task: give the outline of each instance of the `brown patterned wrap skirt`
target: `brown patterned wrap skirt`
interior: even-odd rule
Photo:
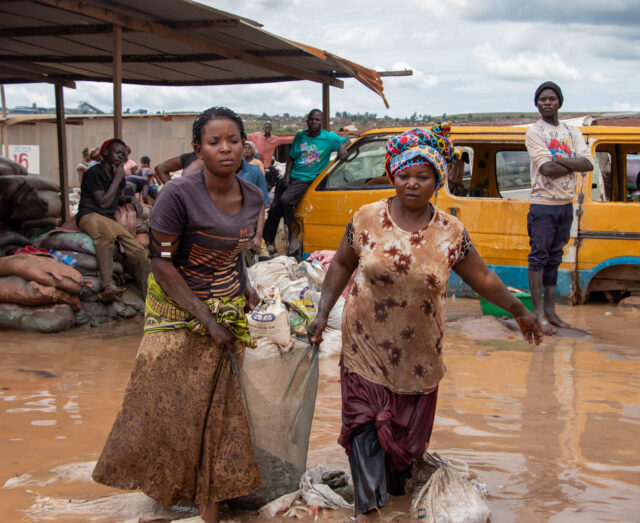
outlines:
[[[253,448],[240,386],[228,353],[218,349],[211,338],[185,329],[144,334],[134,365],[121,408],[93,473],[94,480],[107,485],[128,490],[139,489],[162,505],[201,505],[249,494],[260,486],[261,479]],[[233,354],[241,366],[244,354],[244,348],[238,342]]]

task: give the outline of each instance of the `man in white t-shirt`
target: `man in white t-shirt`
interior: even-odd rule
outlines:
[[[558,111],[564,101],[560,87],[552,81],[546,81],[535,90],[534,101],[542,118],[527,130],[526,146],[530,156],[532,188],[530,198],[530,208],[527,219],[527,225],[531,249],[528,259],[528,271],[530,290],[535,313],[542,324],[545,335],[555,334],[554,326],[570,329],[569,325],[559,318],[555,310],[555,302],[558,268],[562,260],[563,249],[569,240],[573,214],[573,203],[576,187],[576,172],[585,172],[593,170],[593,158],[578,128],[559,122]]]

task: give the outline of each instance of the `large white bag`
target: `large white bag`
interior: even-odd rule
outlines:
[[[290,334],[290,330],[287,310],[281,302],[280,293],[277,287],[273,286],[265,290],[264,304],[257,307],[249,314],[248,321],[251,335],[255,338],[262,337],[267,337],[279,345],[287,347],[291,345],[292,339]]]
[[[415,492],[410,510],[411,517],[425,523],[487,523],[491,515],[490,510],[483,498],[486,494],[486,486],[475,473],[471,471],[466,463],[459,460],[445,458],[440,456],[436,452],[430,453],[426,451],[421,460],[413,465],[411,490]],[[418,484],[427,480],[419,491],[415,490]]]

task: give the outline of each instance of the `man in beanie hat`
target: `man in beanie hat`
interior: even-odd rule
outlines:
[[[560,87],[552,81],[546,81],[535,90],[534,101],[542,118],[528,129],[526,135],[526,146],[530,156],[531,183],[530,208],[527,219],[527,225],[531,249],[528,259],[529,283],[535,313],[543,326],[544,334],[549,335],[556,332],[553,326],[569,329],[569,325],[559,318],[555,310],[555,302],[558,268],[562,260],[563,249],[570,237],[570,231],[573,218],[573,201],[576,189],[576,172],[585,172],[593,170],[593,158],[578,128],[559,122],[558,111],[564,101]]]
[[[145,297],[150,264],[145,249],[126,229],[115,220],[115,214],[125,183],[125,172],[123,167],[128,155],[126,144],[121,140],[113,138],[104,142],[99,151],[103,160],[90,168],[83,176],[81,184],[81,194],[76,220],[81,231],[93,238],[95,246],[95,251],[101,282],[101,292],[99,296],[106,302],[112,301],[118,295],[123,293],[126,289],[117,287],[113,279],[113,248],[115,241],[119,242],[125,253],[127,269],[135,278],[143,297]]]

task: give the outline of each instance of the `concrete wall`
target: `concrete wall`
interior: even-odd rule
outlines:
[[[192,150],[191,141],[191,130],[196,114],[180,114],[178,115],[135,115],[123,117],[123,139],[132,150],[131,156],[137,163],[142,155],[151,157],[151,165],[154,166],[167,159]],[[8,145],[39,145],[40,165],[40,176],[57,184],[59,180],[57,150],[56,125],[52,122],[35,119],[10,125],[8,129]],[[76,188],[79,184],[75,167],[82,160],[81,151],[86,147],[98,147],[107,139],[113,136],[113,122],[111,116],[68,117],[66,128],[69,185]]]

